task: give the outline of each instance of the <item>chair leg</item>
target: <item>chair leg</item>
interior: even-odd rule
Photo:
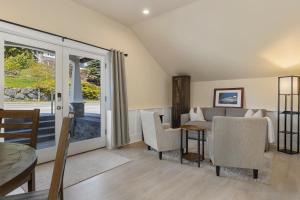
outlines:
[[[220,166],[216,166],[216,176],[220,176]]]
[[[148,145],[148,150],[150,151],[151,150],[151,146]]]
[[[159,154],[159,159],[162,160],[162,152],[158,152]]]
[[[31,173],[28,181],[28,192],[32,192],[35,191],[35,171],[31,171],[33,172]]]
[[[58,200],[64,200],[64,190],[63,192],[64,188],[64,183],[62,182],[64,182],[62,177],[60,188],[59,191],[59,195],[60,199]]]
[[[61,187],[60,190],[60,199],[58,200],[64,200],[63,189],[63,187]]]
[[[255,169],[253,171],[253,178],[256,179],[258,178],[258,171],[259,170]]]

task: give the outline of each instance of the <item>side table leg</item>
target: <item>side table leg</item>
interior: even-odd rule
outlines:
[[[180,144],[181,142],[180,155],[180,161],[182,165],[182,158],[183,154],[182,156],[183,152],[183,129],[181,129],[181,137]]]
[[[197,139],[198,145],[198,167],[200,167],[200,158],[201,160],[200,156],[201,158],[200,149],[200,132],[198,129],[198,141]]]
[[[186,135],[185,133],[186,137],[186,153],[188,153],[188,130],[186,130]]]
[[[204,153],[204,143],[205,145],[204,140],[205,134],[203,129],[202,132],[202,160],[206,159],[205,158]]]

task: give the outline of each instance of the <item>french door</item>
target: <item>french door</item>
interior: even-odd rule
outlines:
[[[89,47],[86,45],[81,46],[70,42],[62,43],[56,42],[47,42],[0,31],[0,108],[9,109],[32,109],[36,108],[40,109],[40,120],[37,145],[38,161],[43,162],[49,161],[54,159],[58,142],[62,120],[63,116],[67,116],[69,112],[73,112],[75,116],[74,126],[71,137],[71,142],[69,150],[69,154],[75,154],[105,146],[105,101],[102,101],[105,91],[105,82],[104,70],[105,55],[94,51],[89,52]],[[23,142],[19,141],[2,140],[2,142]],[[78,50],[82,47],[83,50]]]
[[[0,95],[1,103],[0,107],[7,109],[40,109],[40,120],[37,145],[39,160],[41,162],[54,159],[56,146],[59,135],[63,113],[62,109],[63,101],[61,96],[63,92],[63,77],[61,72],[62,66],[62,48],[61,46],[48,43],[6,33],[0,33],[1,49],[1,74],[0,78],[1,82],[1,90]],[[14,140],[4,140],[4,142],[23,142],[16,139]],[[29,130],[25,129],[20,131],[25,133]]]
[[[64,76],[68,81],[64,82],[64,89],[65,93],[64,100],[64,110],[65,114],[72,112],[74,113],[74,127],[70,139],[69,154],[75,154],[97,148],[104,147],[106,139],[105,136],[105,113],[106,108],[105,101],[105,76],[105,59],[104,55],[98,54],[91,52],[81,50],[85,45],[76,44],[74,48],[63,47],[63,60]]]

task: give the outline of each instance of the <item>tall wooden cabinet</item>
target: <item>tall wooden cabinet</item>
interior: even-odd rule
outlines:
[[[191,77],[189,76],[174,76],[172,82],[172,127],[177,129],[180,125],[180,116],[181,114],[188,113],[190,108],[190,85]]]

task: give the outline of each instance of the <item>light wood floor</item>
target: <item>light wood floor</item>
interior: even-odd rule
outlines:
[[[143,143],[137,143],[115,151],[117,153],[133,160],[124,165],[73,186],[65,189],[65,199],[76,200],[160,200],[194,200],[198,199],[209,200],[268,200],[300,200],[300,156],[291,156],[275,152],[273,158],[271,180],[269,185],[257,182],[253,180],[237,180],[227,177],[216,177],[214,171],[208,172],[194,166],[184,165],[173,161],[159,160],[157,154],[150,154],[145,151],[146,148]],[[85,166],[82,166],[83,171]]]

